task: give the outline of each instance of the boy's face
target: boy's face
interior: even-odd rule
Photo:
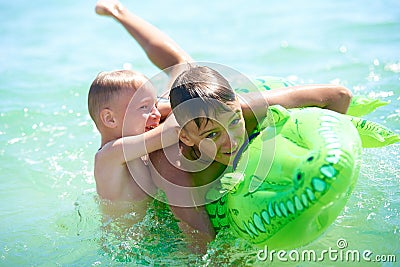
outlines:
[[[126,106],[124,116],[123,132],[123,136],[138,135],[148,131],[158,126],[160,122],[161,115],[156,107],[156,91],[152,85],[148,82],[143,85],[135,92],[133,90],[128,94],[122,97],[125,97],[122,100]]]
[[[232,165],[235,157],[238,151],[244,142],[246,134],[245,127],[245,123],[239,101],[235,100],[226,104],[230,110],[218,112],[214,117],[207,120],[202,120],[199,128],[193,120],[191,120],[184,126],[183,130],[189,145],[194,146],[199,149],[209,157],[225,165]],[[186,141],[181,139],[184,143],[188,144]]]

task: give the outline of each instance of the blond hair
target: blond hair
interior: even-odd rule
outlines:
[[[90,115],[92,119],[95,123],[98,128],[100,119],[100,114],[101,110],[107,107],[114,98],[120,94],[124,90],[137,90],[147,80],[144,75],[134,71],[130,70],[118,70],[116,71],[104,72],[100,72],[92,83],[89,91],[88,98],[88,110]]]

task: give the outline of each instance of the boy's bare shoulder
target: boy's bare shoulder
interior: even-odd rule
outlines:
[[[102,172],[97,174],[100,174],[106,172],[108,177],[110,171],[113,172],[116,170],[120,170],[126,168],[126,165],[123,159],[123,155],[119,155],[119,154],[123,154],[123,152],[116,151],[115,147],[113,147],[117,140],[113,140],[103,146],[96,152],[94,161],[95,167],[95,177],[96,175],[96,170],[102,170]]]
[[[96,181],[103,177],[108,176],[109,176],[108,171],[109,173],[110,168],[113,168],[112,164],[113,163],[107,160],[110,158],[108,152],[107,154],[107,150],[102,147],[96,153],[94,159],[94,172],[96,180]]]
[[[111,197],[106,197],[106,192],[114,191],[123,186],[130,177],[126,164],[121,164],[113,158],[109,148],[107,144],[96,152],[94,160],[94,174],[97,188],[101,196],[111,200]],[[114,190],[110,189],[114,187]],[[116,194],[116,192],[113,193]]]
[[[95,156],[94,169],[94,173],[96,184],[96,188],[99,195],[103,198],[113,201],[136,201],[145,199],[147,195],[141,188],[133,177],[133,175],[140,177],[142,182],[146,188],[151,188],[147,190],[154,191],[154,185],[152,183],[148,168],[140,158],[122,164],[114,159],[113,160],[112,153],[107,153],[107,149],[104,147],[98,151]]]
[[[96,152],[95,156],[95,160],[100,161],[108,161],[110,158],[112,161],[113,144],[117,142],[119,140],[112,140],[104,145]]]

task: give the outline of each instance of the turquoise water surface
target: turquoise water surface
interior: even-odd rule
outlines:
[[[242,241],[233,239],[228,233],[221,233],[210,246],[207,254],[199,257],[184,251],[185,245],[171,217],[159,203],[154,203],[143,221],[135,226],[124,236],[114,236],[112,231],[104,231],[98,209],[93,174],[93,157],[100,144],[100,137],[91,121],[87,111],[87,93],[92,80],[100,71],[118,69],[128,65],[150,77],[158,72],[139,47],[121,27],[111,19],[97,16],[94,12],[95,1],[60,0],[56,1],[33,0],[0,1],[0,121],[0,155],[1,159],[0,196],[0,266],[99,266],[122,265],[128,262],[133,265],[189,265],[227,266],[272,264],[256,260],[257,249]],[[197,60],[209,61],[225,64],[250,76],[267,75],[286,77],[298,83],[337,83],[347,86],[353,93],[391,102],[365,118],[378,122],[400,134],[400,2],[394,0],[372,1],[351,0],[325,1],[263,1],[259,0],[202,2],[173,0],[161,2],[151,0],[147,1],[126,1],[125,5],[166,32]],[[346,239],[349,249],[371,251],[376,255],[395,255],[400,263],[400,143],[380,149],[364,149],[363,163],[357,184],[343,212],[322,237],[303,248],[319,250],[336,248],[338,238]],[[371,265],[395,266],[396,263],[375,262]],[[288,263],[305,267],[309,262]],[[328,261],[328,266],[342,263]]]

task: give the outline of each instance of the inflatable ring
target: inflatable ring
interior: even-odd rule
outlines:
[[[357,118],[318,108],[308,108],[287,110],[279,106],[274,106],[269,108],[273,117],[264,120],[257,131],[251,136],[250,140],[236,157],[233,172],[224,175],[221,180],[221,187],[228,192],[221,198],[207,205],[206,209],[213,225],[217,231],[223,227],[230,227],[236,235],[260,246],[268,245],[274,248],[288,249],[305,245],[319,236],[336,218],[342,210],[356,182],[361,162],[362,144],[360,137],[365,139],[364,143],[372,146],[380,146],[399,141],[399,136],[379,125]],[[286,81],[274,79],[271,83],[277,87],[291,86]],[[212,189],[206,196],[211,201],[220,189]],[[270,83],[266,86],[265,79],[262,85],[258,84],[258,88],[272,89]],[[267,149],[274,145],[276,149]],[[244,93],[243,89],[238,90]]]

